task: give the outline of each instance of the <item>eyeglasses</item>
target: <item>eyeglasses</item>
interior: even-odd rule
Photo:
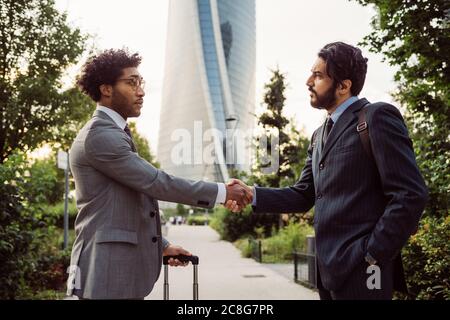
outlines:
[[[138,88],[141,88],[143,91],[145,88],[145,81],[143,78],[133,77],[131,78],[126,78],[116,80],[118,81],[127,81],[127,85],[128,83],[136,92]]]

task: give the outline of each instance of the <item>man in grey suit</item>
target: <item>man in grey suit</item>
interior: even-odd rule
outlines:
[[[305,212],[315,206],[314,223],[318,269],[318,288],[321,299],[392,299],[394,289],[406,290],[400,252],[410,235],[415,232],[427,199],[427,190],[416,163],[411,141],[401,115],[395,107],[386,103],[369,103],[366,99],[357,97],[363,87],[367,69],[367,59],[363,57],[359,49],[341,42],[327,44],[321,49],[306,84],[309,88],[312,107],[326,109],[328,114],[326,122],[313,133],[306,160],[300,178],[294,186],[283,188],[248,188],[249,192],[254,192],[253,209],[255,213],[263,212],[284,213]],[[225,206],[234,211],[238,211],[242,208],[231,201]],[[361,111],[367,118],[358,126]],[[243,182],[234,179],[233,183],[245,186]],[[361,134],[367,134],[364,138],[369,143],[364,143]]]
[[[153,166],[138,155],[126,122],[127,118],[139,116],[143,104],[144,82],[137,68],[142,60],[138,54],[130,54],[124,50],[107,50],[87,62],[78,81],[81,90],[97,102],[97,109],[92,117],[79,132],[70,151],[70,166],[75,182],[78,213],[75,223],[76,238],[73,246],[68,283],[68,295],[74,294],[83,299],[142,299],[150,293],[160,273],[163,255],[191,255],[187,250],[173,245],[162,237],[158,204],[157,200],[161,200],[208,208],[233,198],[243,205],[251,201],[251,195],[241,186],[226,186],[222,184],[199,181],[191,181],[171,176]],[[169,264],[173,266],[184,265],[177,259],[170,259]]]

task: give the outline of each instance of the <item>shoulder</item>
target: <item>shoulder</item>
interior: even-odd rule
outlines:
[[[377,135],[378,136],[382,136],[386,135],[391,136],[398,134],[404,135],[408,135],[408,130],[406,126],[405,122],[399,110],[394,106],[390,104],[382,102],[377,102],[369,106],[367,110],[367,120],[369,128],[369,132],[371,136]]]
[[[376,102],[367,107],[367,118],[370,123],[370,120],[375,121],[401,120],[403,123],[403,118],[400,112],[396,107],[391,104],[383,102]]]
[[[95,146],[96,148],[103,147],[119,146],[122,143],[126,143],[125,133],[116,125],[111,121],[99,117],[95,117],[87,123],[86,132],[85,147],[89,149]]]
[[[315,130],[312,135],[311,140],[311,141],[315,141],[315,140],[317,136],[321,130],[322,126],[321,126]]]

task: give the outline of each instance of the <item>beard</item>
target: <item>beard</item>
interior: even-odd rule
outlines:
[[[333,83],[333,84],[324,94],[320,95],[319,95],[311,88],[308,89],[315,95],[316,99],[317,100],[313,101],[312,97],[310,103],[312,107],[319,109],[328,109],[333,105],[336,103],[336,96],[335,92],[337,87],[337,83]]]
[[[117,112],[125,119],[126,119],[133,116],[130,112],[131,106],[130,108],[130,103],[126,97],[122,94],[120,92],[114,91],[113,92],[111,98],[111,104],[116,112]]]

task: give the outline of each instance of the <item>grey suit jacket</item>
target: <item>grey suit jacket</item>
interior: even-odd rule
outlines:
[[[374,103],[367,108],[367,120],[374,159],[370,159],[365,151],[356,128],[358,121],[358,113],[368,100],[360,99],[351,105],[340,117],[334,126],[325,145],[322,146],[323,125],[314,132],[305,165],[298,182],[292,187],[276,189],[270,188],[256,188],[256,201],[255,212],[271,212],[276,213],[305,212],[315,206],[314,223],[316,238],[316,251],[321,279],[326,290],[337,291],[356,267],[364,261],[366,253],[370,253],[381,264],[388,263],[396,258],[409,237],[416,229],[427,199],[427,189],[417,166],[411,141],[401,115],[394,106],[384,103]]]
[[[159,210],[157,200],[162,200],[209,208],[214,206],[218,190],[217,183],[195,182],[171,176],[153,166],[133,152],[130,137],[104,112],[96,111],[93,117],[81,130],[74,141],[70,151],[70,166],[75,182],[78,213],[75,223],[76,238],[72,250],[70,272],[68,282],[68,294],[75,294],[86,299],[125,299],[142,298],[149,294],[160,273],[162,262],[162,248],[168,243],[161,236]]]

